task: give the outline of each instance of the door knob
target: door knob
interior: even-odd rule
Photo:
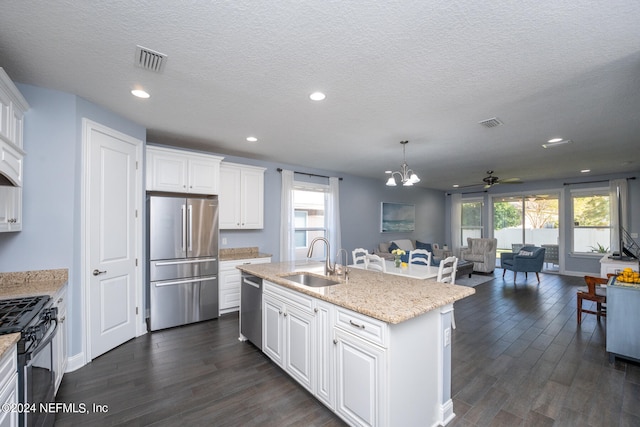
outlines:
[[[94,269],[92,273],[93,273],[94,276],[98,276],[98,275],[106,273],[106,269],[105,271],[101,271],[97,269]]]

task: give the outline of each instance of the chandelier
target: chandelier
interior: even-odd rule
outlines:
[[[397,186],[396,175],[400,178],[400,182],[405,186],[411,186],[420,181],[419,177],[409,168],[406,162],[405,146],[410,141],[400,141],[400,144],[402,144],[403,150],[403,161],[400,171],[386,171],[387,174],[392,174],[389,178],[386,183],[387,186]]]

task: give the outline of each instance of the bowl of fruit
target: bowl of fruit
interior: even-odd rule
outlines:
[[[635,271],[631,268],[627,267],[619,273],[616,277],[617,282],[633,284],[640,284],[640,272]]]

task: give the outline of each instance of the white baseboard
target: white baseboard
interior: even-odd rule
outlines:
[[[78,354],[70,357],[68,357],[67,364],[67,368],[65,372],[72,372],[85,366],[85,361],[84,352],[83,354],[82,352]]]

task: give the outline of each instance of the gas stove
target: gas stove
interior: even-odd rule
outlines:
[[[35,296],[31,297],[15,298],[0,300],[0,334],[6,334],[18,332],[23,332],[29,325],[40,313],[50,300],[50,296]]]

